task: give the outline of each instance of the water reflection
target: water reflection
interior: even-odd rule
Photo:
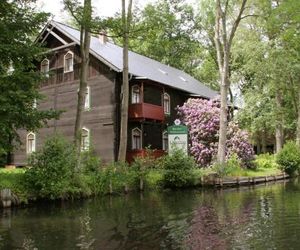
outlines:
[[[142,195],[138,193],[120,197],[107,197],[82,201],[48,204],[41,204],[24,209],[4,210],[0,211],[0,249],[144,249],[266,249],[299,249],[300,241],[300,188],[299,179],[286,184],[281,183],[259,187],[250,187],[238,189],[218,190],[193,190],[157,192],[146,193]]]

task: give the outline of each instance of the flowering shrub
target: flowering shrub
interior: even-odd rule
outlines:
[[[197,163],[202,166],[206,166],[210,165],[217,154],[219,132],[220,114],[220,105],[218,100],[189,99],[184,105],[178,108],[178,113],[184,124],[188,126],[189,130],[190,146],[190,152],[194,157]],[[226,157],[229,158],[232,154],[236,154],[244,166],[248,166],[254,157],[254,153],[251,145],[248,140],[248,136],[247,132],[243,131],[233,122],[229,122],[228,126],[226,148]]]

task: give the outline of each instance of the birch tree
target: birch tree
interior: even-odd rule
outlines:
[[[247,0],[242,0],[238,5],[237,3],[232,5],[233,10],[237,9],[236,17],[232,21],[232,25],[230,25],[231,22],[229,14],[230,2],[229,0],[224,1],[220,0],[216,0],[215,13],[215,34],[214,39],[217,55],[217,59],[220,79],[219,80],[221,96],[221,106],[220,123],[219,136],[218,153],[217,157],[218,163],[223,165],[226,160],[226,145],[227,119],[228,114],[227,109],[227,98],[228,92],[230,85],[229,66],[232,42],[235,35],[240,22],[244,17],[242,16],[245,10]]]

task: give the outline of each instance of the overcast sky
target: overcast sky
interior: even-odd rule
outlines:
[[[37,0],[37,4],[40,9],[46,12],[48,12],[54,15],[54,20],[60,21],[64,21],[67,19],[67,15],[65,11],[63,11],[63,5],[62,0]],[[92,5],[95,7],[97,15],[102,16],[113,16],[114,13],[121,10],[121,0],[92,0]],[[155,0],[134,0],[134,3],[136,3],[140,6],[144,6],[148,3],[155,2]]]

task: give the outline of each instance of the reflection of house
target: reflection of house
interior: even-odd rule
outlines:
[[[129,52],[130,103],[129,107],[128,136],[128,158],[144,153],[142,149],[149,145],[159,153],[167,149],[167,135],[165,131],[167,125],[173,123],[176,115],[175,107],[182,104],[189,96],[197,96],[205,98],[212,98],[217,94],[187,74],[181,71],[135,53]],[[24,164],[26,157],[26,151],[29,153],[40,147],[48,136],[56,131],[70,139],[73,135],[77,100],[77,92],[79,85],[79,46],[80,32],[66,25],[51,21],[43,30],[38,38],[38,42],[44,42],[49,49],[48,53],[37,67],[48,76],[48,80],[42,83],[41,93],[47,97],[37,105],[41,109],[52,108],[65,111],[59,120],[50,121],[48,127],[41,129],[36,133],[20,132],[20,136],[23,141],[23,147],[28,146],[15,152],[14,159],[15,164]],[[104,35],[98,37],[92,37],[91,43],[88,87],[86,93],[85,111],[83,116],[84,126],[82,135],[83,151],[91,147],[106,161],[116,159],[119,141],[120,102],[122,77],[122,48],[108,41]]]

